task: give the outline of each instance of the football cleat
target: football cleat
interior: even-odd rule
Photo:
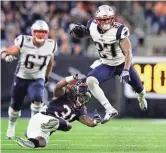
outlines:
[[[104,124],[113,118],[118,115],[118,112],[114,107],[112,111],[106,111],[106,114],[104,118],[102,119],[101,124]]]
[[[31,149],[35,148],[35,147],[34,143],[28,140],[22,139],[24,138],[16,137],[15,136],[15,140],[18,145],[25,148]]]
[[[145,98],[143,98],[137,97],[139,102],[139,107],[140,105],[141,110],[146,111],[147,109],[147,102]]]
[[[146,111],[147,109],[147,102],[145,98],[145,88],[141,93],[137,94],[139,93],[136,93],[138,101],[139,101],[139,105],[141,109],[141,110]]]

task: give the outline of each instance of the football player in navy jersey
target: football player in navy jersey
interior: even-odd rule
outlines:
[[[48,106],[44,106],[42,110],[31,118],[29,122],[29,124],[27,128],[27,140],[17,137],[15,139],[18,144],[23,147],[28,148],[33,148],[44,147],[47,145],[49,136],[54,132],[57,130],[65,131],[69,131],[72,127],[71,122],[77,120],[82,123],[90,127],[94,127],[98,125],[101,122],[101,118],[99,114],[94,117],[93,119],[88,116],[86,110],[85,103],[87,103],[91,97],[91,95],[88,91],[88,88],[86,84],[83,80],[85,80],[87,76],[80,74],[76,74],[78,75],[69,76],[57,83],[54,92],[54,96],[52,100],[49,104]],[[70,83],[74,80],[77,82],[72,85]]]
[[[79,39],[86,37],[90,37],[92,38],[101,58],[95,61],[91,66],[93,70],[89,72],[86,82],[91,92],[96,99],[103,105],[106,110],[106,114],[104,118],[103,123],[105,123],[118,114],[118,111],[114,108],[112,106],[109,102],[101,88],[100,88],[98,84],[113,78],[117,75],[121,76],[120,77],[120,81],[124,83],[128,83],[135,91],[138,99],[140,108],[143,110],[147,110],[147,102],[145,98],[146,91],[140,79],[140,78],[132,64],[132,53],[131,44],[129,38],[130,33],[128,28],[124,25],[115,21],[115,12],[110,6],[106,5],[102,5],[96,10],[95,17],[91,19],[88,23],[86,27],[81,24],[77,24],[73,23],[69,25],[70,33],[74,38]]]

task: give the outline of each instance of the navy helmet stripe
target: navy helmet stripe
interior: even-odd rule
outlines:
[[[116,40],[122,39],[121,38],[121,33],[123,29],[123,28],[126,26],[122,25],[118,28],[116,35]]]
[[[88,30],[89,29],[91,24],[94,20],[94,18],[92,18],[88,21],[87,26]]]

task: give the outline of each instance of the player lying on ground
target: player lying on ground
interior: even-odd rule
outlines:
[[[33,116],[30,120],[27,129],[27,140],[17,137],[15,139],[18,144],[23,147],[28,148],[33,148],[44,147],[47,145],[48,141],[50,135],[57,130],[68,131],[72,128],[72,126],[70,122],[77,120],[82,123],[90,127],[93,127],[98,125],[98,124],[101,120],[101,118],[99,114],[93,118],[93,119],[87,116],[86,111],[85,105],[89,100],[91,96],[87,89],[88,88],[86,84],[81,81],[86,78],[83,74],[80,74],[76,75],[67,77],[56,84],[56,87],[54,91],[54,96],[52,100],[49,104],[48,106],[44,106],[42,111]],[[70,85],[69,83],[74,80],[78,80],[74,85]]]
[[[79,39],[86,37],[91,37],[93,40],[96,46],[100,56],[100,59],[94,62],[91,66],[93,70],[88,73],[88,77],[86,82],[91,92],[96,99],[103,105],[106,110],[106,114],[104,118],[105,122],[106,122],[118,114],[117,110],[112,107],[101,88],[100,88],[98,84],[113,78],[117,75],[121,76],[120,77],[120,81],[124,83],[128,83],[135,91],[138,99],[140,108],[143,110],[147,110],[147,102],[145,98],[146,92],[138,75],[132,64],[131,65],[132,59],[132,53],[131,44],[128,37],[129,35],[129,29],[124,25],[120,23],[115,22],[115,12],[110,6],[106,5],[101,5],[95,13],[95,17],[91,19],[88,23],[86,27],[81,24],[70,24],[69,29],[70,27],[70,33],[74,38]]]
[[[52,71],[54,57],[54,53],[57,47],[57,43],[53,40],[48,38],[49,28],[46,22],[42,20],[38,20],[31,26],[32,36],[26,35],[21,35],[16,38],[14,42],[15,44],[11,47],[7,48],[6,50],[1,53],[1,58],[7,62],[11,62],[15,59],[15,55],[19,55],[19,59],[15,74],[11,91],[11,102],[8,110],[9,120],[7,132],[6,137],[7,139],[11,139],[14,137],[15,133],[16,119],[21,115],[21,111],[23,104],[25,96],[28,94],[32,101],[31,106],[31,116],[39,112],[40,109],[43,105],[43,97],[45,84],[48,80]]]

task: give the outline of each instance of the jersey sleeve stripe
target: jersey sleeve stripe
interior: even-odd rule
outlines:
[[[54,53],[57,48],[57,43],[55,41],[54,47],[52,53]]]
[[[24,38],[23,34],[22,36],[22,40],[20,46],[20,48],[23,46]]]
[[[91,24],[94,20],[94,18],[91,18],[88,22],[86,27],[89,29]]]
[[[118,29],[116,35],[116,40],[117,40],[121,39],[121,35],[122,31],[125,26],[123,25],[121,25]]]

